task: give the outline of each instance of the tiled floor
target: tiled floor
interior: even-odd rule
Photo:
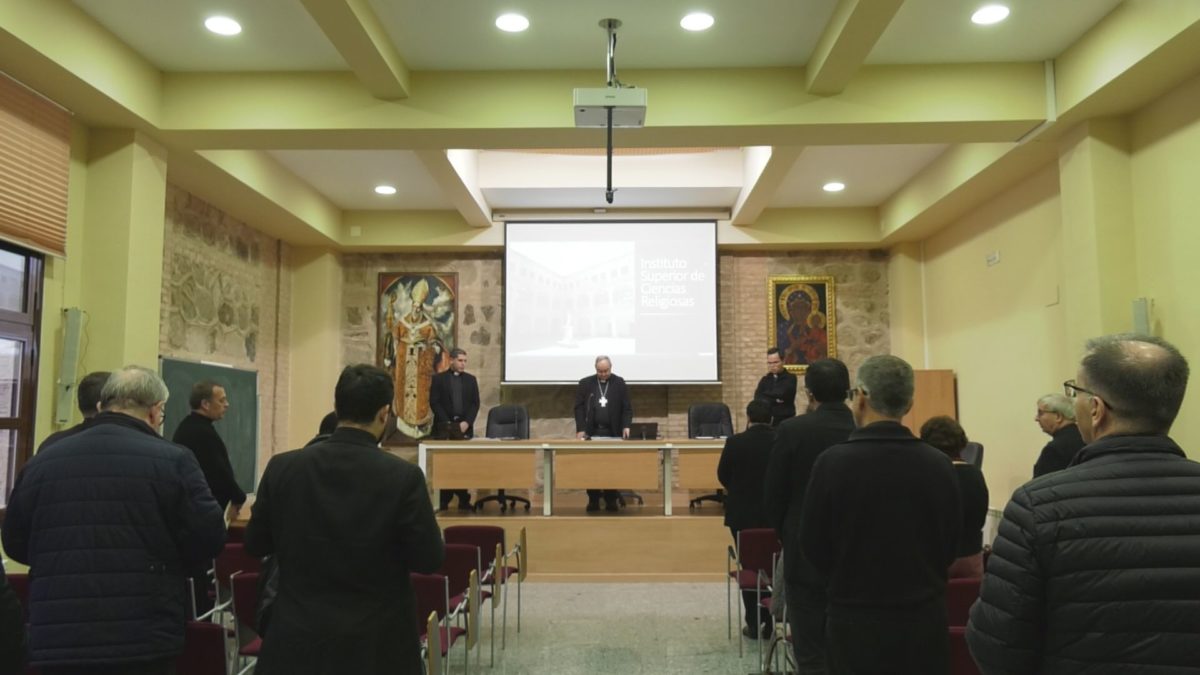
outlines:
[[[626,675],[676,673],[685,674],[726,674],[755,672],[757,643],[746,640],[746,656],[739,659],[736,640],[741,640],[738,623],[734,623],[735,641],[727,638],[725,583],[525,583],[522,593],[522,632],[518,635],[515,630],[515,593],[509,597],[508,647],[502,652],[497,644],[496,667],[488,669],[488,647],[486,623],[481,648],[483,667],[477,671],[473,662],[470,671],[507,675],[526,674],[581,675],[603,674]],[[451,657],[451,673],[463,673],[462,652],[456,648]],[[735,622],[741,610],[735,607]]]

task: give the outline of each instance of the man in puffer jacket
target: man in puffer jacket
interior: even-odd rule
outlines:
[[[186,595],[184,572],[221,551],[225,536],[222,514],[191,451],[162,439],[155,430],[161,423],[168,389],[156,373],[133,365],[112,375],[102,390],[103,411],[90,428],[38,452],[17,478],[3,526],[3,544],[10,557],[31,565],[30,630],[31,662],[45,675],[86,673],[155,674],[171,672],[174,659],[183,650]]]
[[[983,675],[1031,674],[1154,675],[1200,673],[1200,464],[1186,459],[1183,450],[1166,435],[1182,404],[1189,372],[1186,360],[1173,345],[1154,337],[1119,335],[1090,340],[1076,379],[1064,383],[1065,393],[1073,398],[1078,426],[1086,443],[1067,469],[1037,478],[1017,490],[1005,511],[978,601],[972,609],[965,639]]]

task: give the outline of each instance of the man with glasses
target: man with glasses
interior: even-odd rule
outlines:
[[[794,417],[796,413],[795,402],[797,392],[798,380],[796,376],[785,369],[779,348],[773,347],[767,350],[767,359],[768,373],[761,378],[755,390],[754,399],[763,401],[770,407],[772,427],[778,427],[784,420]]]
[[[1085,445],[1066,469],[1034,479],[1017,490],[1005,510],[978,602],[973,607],[965,638],[982,673],[1056,673],[1197,673],[1200,667],[1200,469],[1167,434],[1181,406],[1190,370],[1186,360],[1175,347],[1161,338],[1125,334],[1090,340],[1075,379],[1064,382],[1065,393],[1074,399],[1075,416]]]
[[[1084,443],[1075,421],[1074,406],[1070,395],[1054,393],[1043,396],[1037,401],[1037,413],[1035,419],[1042,431],[1051,436],[1052,440],[1043,448],[1035,465],[1033,474],[1035,478],[1048,473],[1066,468]]]
[[[950,666],[945,599],[948,566],[955,560],[962,519],[957,475],[948,456],[917,438],[900,422],[913,403],[914,381],[912,366],[895,356],[883,355],[868,358],[858,370],[850,408],[858,427],[845,442],[827,449],[816,459],[800,516],[801,544],[804,555],[827,584],[826,659],[830,674],[898,673],[928,675],[947,675]]]

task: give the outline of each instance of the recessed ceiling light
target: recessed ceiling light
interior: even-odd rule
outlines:
[[[514,13],[508,13],[498,16],[494,24],[501,30],[507,32],[522,32],[529,28],[530,22],[525,16]]]
[[[397,193],[397,188],[391,185],[385,184],[380,184],[382,185],[377,185],[374,189],[375,192],[380,195],[393,195]]]
[[[835,181],[833,182],[829,182],[823,185],[823,190],[827,192],[839,192],[843,191],[846,187],[844,183]]]
[[[235,20],[226,16],[215,15],[206,19],[204,23],[205,27],[212,32],[224,36],[231,36],[240,34],[243,31],[241,25]]]
[[[998,23],[1006,19],[1011,11],[1007,6],[999,4],[989,4],[981,7],[975,11],[971,18],[972,22],[978,25],[990,25]]]
[[[706,30],[714,25],[715,20],[710,14],[699,12],[694,12],[684,16],[680,22],[681,27],[689,31],[701,31]]]

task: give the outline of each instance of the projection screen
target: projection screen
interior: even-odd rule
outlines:
[[[716,242],[715,221],[668,221],[610,222],[507,222],[504,279],[504,382],[509,383],[569,383],[594,373],[594,357],[604,354],[612,358],[613,372],[634,383],[712,383],[718,380]]]

